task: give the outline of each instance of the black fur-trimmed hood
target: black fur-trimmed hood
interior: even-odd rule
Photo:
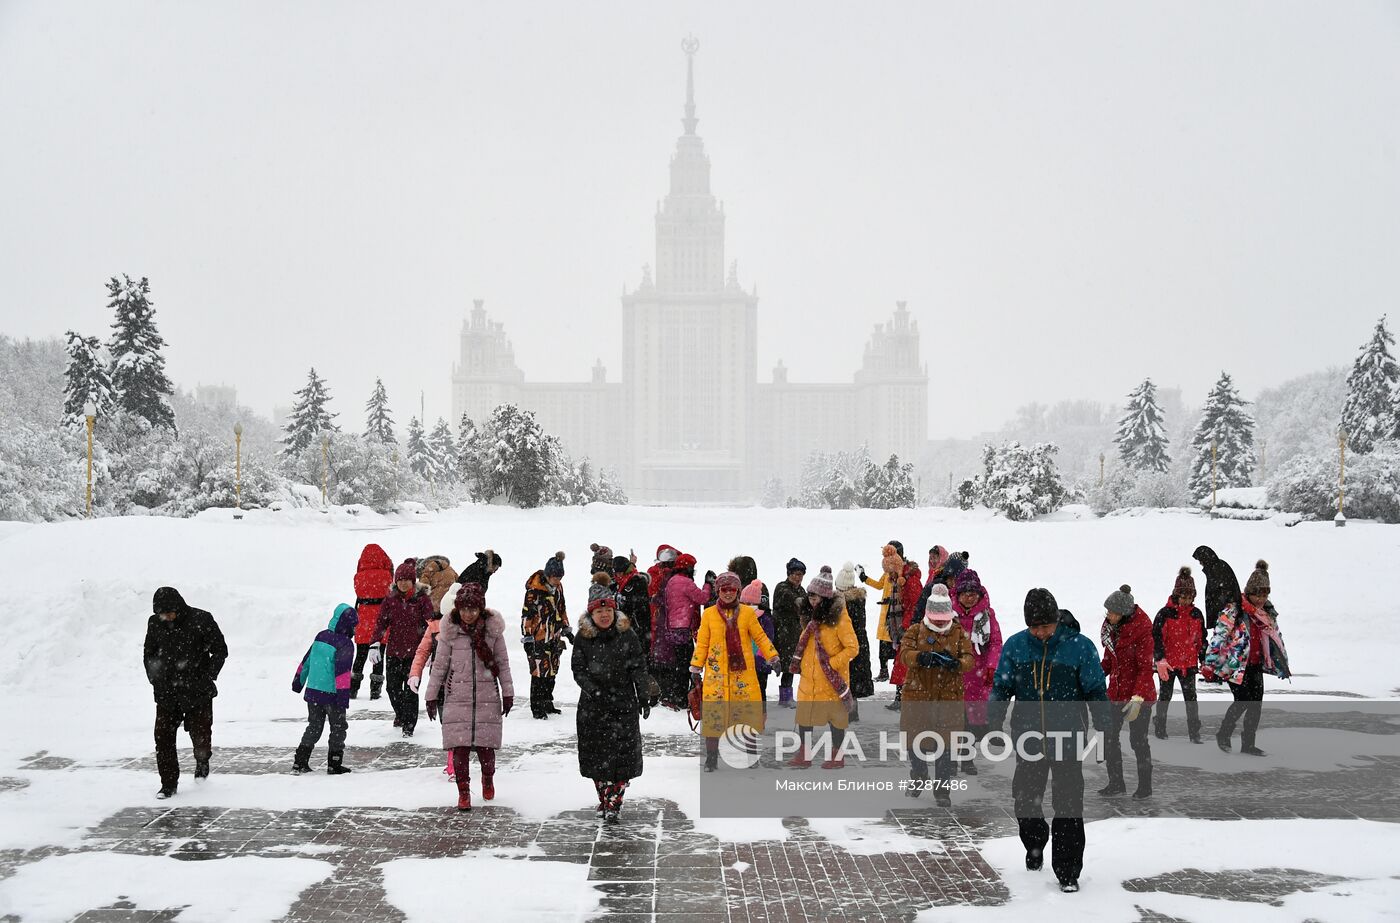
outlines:
[[[591,614],[586,613],[580,619],[577,630],[578,635],[585,638],[594,638],[602,631],[594,623],[591,618]],[[631,620],[622,611],[616,611],[614,626],[619,632],[631,630]]]

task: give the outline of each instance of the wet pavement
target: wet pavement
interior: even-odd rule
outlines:
[[[730,843],[700,832],[673,801],[629,798],[620,825],[601,825],[592,810],[565,812],[535,821],[492,803],[462,815],[449,804],[452,786],[443,780],[444,806],[414,810],[356,807],[272,810],[152,804],[125,808],[95,824],[74,849],[0,850],[0,880],[25,864],[66,852],[106,852],[198,861],[244,856],[317,858],[333,865],[332,875],[301,892],[283,919],[287,923],[369,920],[397,923],[407,918],[386,896],[382,869],[393,860],[493,854],[523,862],[544,861],[585,865],[607,919],[701,921],[908,920],[931,908],[1002,904],[1010,899],[1009,889],[978,849],[988,839],[1016,834],[1008,775],[983,773],[974,794],[957,796],[954,809],[936,809],[926,797],[877,821],[913,847],[890,852],[851,851],[800,818],[785,819],[786,839]],[[1280,768],[1250,773],[1247,785],[1221,786],[1219,774],[1159,763],[1150,801],[1097,797],[1102,768],[1086,771],[1086,816],[1091,820],[1120,816],[1249,819],[1315,817],[1400,821],[1400,757],[1358,758],[1354,767],[1321,774]],[[1277,906],[1289,894],[1347,880],[1287,866],[1224,872],[1193,869],[1187,856],[1181,870],[1122,882],[1127,892],[1179,894]],[[385,747],[349,747],[346,762],[359,773],[442,766],[441,751],[398,741]],[[255,775],[287,772],[291,753],[285,748],[216,748],[216,773]],[[150,755],[90,764],[40,751],[9,770],[85,773],[115,768],[155,773]],[[120,903],[86,910],[79,922],[177,920],[182,908],[145,909]],[[649,752],[696,756],[698,773],[699,743],[695,737],[649,737]],[[1360,715],[1316,724],[1380,734],[1396,734],[1394,722]],[[571,735],[534,748],[503,748],[503,761],[544,749],[573,751]],[[28,780],[0,775],[0,798],[24,798]],[[1159,923],[1173,919],[1141,908],[1141,920]],[[1179,717],[1168,726],[1174,734],[1184,734]],[[181,759],[187,770],[193,762],[187,749]]]

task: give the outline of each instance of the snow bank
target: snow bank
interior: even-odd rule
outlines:
[[[0,881],[0,917],[19,916],[28,923],[61,923],[91,909],[122,901],[144,910],[158,911],[184,907],[179,916],[180,923],[250,923],[282,919],[302,891],[332,874],[333,865],[317,859],[241,857],[185,862],[165,856],[144,856],[107,852],[53,855],[19,868],[12,877]]]

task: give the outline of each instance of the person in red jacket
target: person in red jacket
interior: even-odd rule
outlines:
[[[1196,676],[1206,643],[1205,619],[1201,610],[1195,607],[1196,587],[1189,565],[1179,569],[1173,591],[1166,605],[1157,614],[1153,623],[1154,657],[1160,685],[1160,692],[1154,715],[1154,734],[1159,739],[1167,739],[1166,718],[1175,683],[1179,678],[1186,705],[1188,735],[1192,743],[1201,745],[1201,726],[1196,690]]]
[[[1100,637],[1104,652],[1102,667],[1108,681],[1108,699],[1116,705],[1110,709],[1111,723],[1105,734],[1105,761],[1110,783],[1098,793],[1107,796],[1125,793],[1120,734],[1124,723],[1128,723],[1130,743],[1136,759],[1138,786],[1132,797],[1140,800],[1151,796],[1152,765],[1148,731],[1152,703],[1156,701],[1152,629],[1149,617],[1133,600],[1130,586],[1125,584],[1109,595],[1104,604],[1107,613]]]
[[[381,647],[376,643],[376,628],[381,607],[393,581],[393,564],[386,552],[378,544],[367,544],[361,553],[353,581],[358,619],[354,640],[356,648],[352,669],[350,698],[357,698],[367,661],[372,669],[370,699],[380,699],[383,682],[384,666]]]
[[[429,587],[417,583],[417,567],[415,559],[410,558],[401,563],[394,574],[395,583],[381,608],[376,628],[376,637],[384,646],[389,697],[396,716],[395,726],[400,727],[404,737],[411,737],[416,727],[419,702],[417,693],[407,685],[416,651],[426,629],[429,617],[435,613]]]

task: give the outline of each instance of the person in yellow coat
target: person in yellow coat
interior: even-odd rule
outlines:
[[[741,580],[735,573],[727,571],[715,579],[717,603],[703,610],[690,668],[692,686],[699,685],[703,693],[702,730],[706,744],[705,772],[715,771],[718,767],[719,739],[729,727],[746,725],[760,731],[764,728],[763,701],[754,663],[755,648],[773,671],[778,668],[778,653],[759,623],[756,608],[739,602]]]
[[[811,749],[809,742],[816,725],[829,725],[831,746],[828,759],[821,764],[825,770],[844,767],[844,758],[838,754],[856,702],[850,688],[850,664],[859,652],[859,645],[842,596],[835,595],[831,568],[824,565],[808,587],[808,602],[812,616],[800,638],[789,671],[800,676],[796,720],[802,746],[788,765],[804,769],[811,765]]]
[[[863,566],[857,566],[857,576],[867,585],[880,593],[879,604],[879,617],[877,621],[877,635],[879,662],[880,667],[878,675],[874,677],[874,682],[884,682],[890,679],[889,663],[895,660],[896,656],[894,645],[898,638],[891,637],[888,622],[888,617],[894,585],[899,572],[890,573],[883,565],[879,580],[869,577]],[[896,540],[891,540],[886,544],[894,547],[899,556],[903,556],[903,544]]]

